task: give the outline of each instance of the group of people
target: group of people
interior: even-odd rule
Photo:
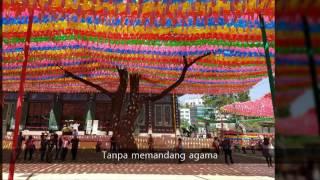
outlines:
[[[212,142],[212,147],[217,154],[224,154],[225,163],[229,165],[229,160],[232,165],[234,163],[232,155],[232,151],[233,147],[237,147],[235,146],[237,145],[228,138],[225,138],[221,140],[218,139],[218,137],[215,137],[213,143]],[[271,142],[271,139],[267,138],[264,138],[263,142],[258,141],[258,145],[262,151],[262,155],[265,157],[268,165],[268,167],[272,167],[272,159],[274,152],[274,148]],[[152,135],[149,135],[148,142],[149,152],[154,152],[154,141]],[[183,150],[182,140],[183,139],[179,138],[177,143],[176,150],[181,153]],[[251,140],[250,147],[252,151],[253,155],[254,153],[255,155],[256,143],[252,138]],[[247,153],[246,152],[244,145],[242,149],[243,153]]]
[[[235,163],[234,162],[232,156],[232,141],[228,138],[226,138],[221,141],[217,138],[219,137],[215,137],[213,142],[212,144],[214,151],[218,154],[219,154],[223,153],[225,158],[225,163],[228,164],[229,164],[228,158],[229,159],[231,164]]]
[[[41,161],[45,161],[49,163],[52,162],[52,159],[65,161],[67,156],[70,144],[71,144],[71,148],[72,160],[76,160],[78,149],[79,144],[79,140],[77,136],[75,134],[71,140],[68,139],[68,137],[63,135],[59,138],[58,134],[54,133],[50,134],[46,134],[42,133],[40,137],[40,145],[39,149],[40,155],[40,159]],[[24,153],[24,160],[32,160],[33,155],[37,149],[35,143],[33,136],[29,135],[27,139],[22,135],[22,132],[20,132],[18,138],[18,142],[16,150],[16,160],[17,158],[18,160],[20,155],[23,150],[23,142],[25,142]]]
[[[229,164],[228,158],[230,161],[232,165],[234,162],[232,156],[232,146],[237,147],[229,138],[225,138],[221,141],[216,137],[215,137],[213,142],[212,145],[215,150],[215,152],[219,154],[222,153],[224,154],[225,158],[225,163],[228,164]],[[265,157],[268,167],[272,167],[272,158],[274,154],[274,146],[273,146],[270,138],[265,138],[264,137],[263,142],[258,142],[258,146],[259,146],[262,152],[262,155]],[[257,143],[252,140],[250,144],[250,148],[251,148],[253,154],[255,154],[256,144]],[[246,154],[246,149],[244,146],[241,148],[244,154]]]
[[[53,158],[56,160],[61,159],[59,160],[65,161],[67,156],[70,144],[71,144],[71,148],[72,160],[76,160],[78,150],[79,142],[77,135],[74,135],[70,141],[67,136],[63,135],[59,137],[56,133],[48,134],[42,133],[40,137],[40,145],[39,149],[40,153],[40,161],[52,162]],[[215,136],[212,146],[214,150],[217,154],[224,154],[225,163],[229,165],[229,160],[232,165],[234,163],[232,155],[232,149],[237,145],[228,138],[220,140]],[[24,160],[32,160],[33,153],[36,151],[36,147],[34,139],[30,134],[27,139],[22,135],[21,131],[18,137],[18,142],[16,152],[16,159],[18,159],[23,149],[23,142],[25,142],[24,153]],[[258,144],[262,151],[262,155],[266,158],[266,160],[268,167],[272,167],[272,159],[274,152],[274,148],[269,138],[264,138],[263,142],[259,142]],[[110,152],[117,152],[117,145],[116,140],[114,134],[111,139],[111,143]],[[152,135],[149,135],[148,142],[149,152],[154,152],[154,141]],[[181,154],[183,151],[182,139],[180,137],[177,144],[176,149]],[[101,142],[96,145],[97,152],[101,152]],[[252,153],[255,153],[255,144],[251,143]]]

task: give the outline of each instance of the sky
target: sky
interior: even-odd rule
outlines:
[[[249,90],[249,94],[250,100],[254,100],[258,99],[262,97],[266,94],[270,93],[270,89],[269,82],[268,78],[265,78],[263,79],[255,85]],[[179,101],[183,101],[187,99],[190,99],[199,98],[203,95],[195,94],[188,94],[181,96],[179,99]]]
[[[250,89],[249,94],[251,100],[255,100],[260,98],[264,96],[266,94],[270,93],[270,89],[269,80],[268,78],[265,78],[263,79]]]

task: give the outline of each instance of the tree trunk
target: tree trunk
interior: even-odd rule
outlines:
[[[119,142],[121,146],[121,148],[129,150],[133,150],[133,151],[137,149],[134,138],[133,134],[135,129],[134,128],[135,122],[140,112],[142,103],[141,104],[139,93],[139,86],[140,76],[137,74],[130,74],[130,92],[129,103],[127,107],[126,108],[126,116],[122,119],[120,120],[119,135],[120,135]]]
[[[111,108],[111,112],[112,116],[111,121],[111,128],[116,139],[120,139],[121,135],[120,130],[122,129],[121,122],[121,111],[123,106],[126,93],[127,86],[128,82],[128,71],[125,69],[118,69],[119,79],[120,77],[120,83],[116,92],[112,97],[111,102],[112,103]]]

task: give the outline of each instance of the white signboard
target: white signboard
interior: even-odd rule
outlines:
[[[92,120],[87,120],[86,123],[86,134],[91,134],[92,128]]]
[[[221,128],[221,123],[216,123],[215,126],[216,124],[216,128]]]
[[[92,130],[92,134],[98,135],[96,134],[98,134],[98,124],[99,120],[93,120]]]

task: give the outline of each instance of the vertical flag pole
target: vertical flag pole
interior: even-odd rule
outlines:
[[[313,51],[311,39],[310,34],[309,24],[306,16],[302,16],[303,26],[304,29],[305,43],[308,59],[309,68],[312,81],[312,85],[314,96],[315,102],[315,106],[317,111],[318,127],[318,132],[320,135],[320,113],[319,115],[320,109],[320,103],[319,90],[317,80],[317,66],[313,56]]]
[[[269,48],[269,44],[267,40],[267,37],[266,32],[264,19],[262,15],[260,13],[259,17],[260,23],[260,28],[262,33],[262,37],[265,54],[266,64],[267,64],[268,76],[270,87],[271,94],[272,98],[272,101],[274,113],[275,113],[275,90],[274,79],[273,75],[271,62],[270,57]]]
[[[34,11],[34,7],[31,9],[29,9],[29,16],[27,30],[27,34],[24,49],[24,60],[22,65],[22,69],[20,77],[20,81],[19,88],[18,97],[15,115],[15,123],[13,139],[12,147],[11,160],[10,159],[9,175],[8,180],[13,180],[15,167],[16,157],[16,150],[18,138],[20,122],[21,118],[24,89],[25,82],[26,76],[26,72],[27,64],[29,56],[30,41],[32,28],[33,19]]]

